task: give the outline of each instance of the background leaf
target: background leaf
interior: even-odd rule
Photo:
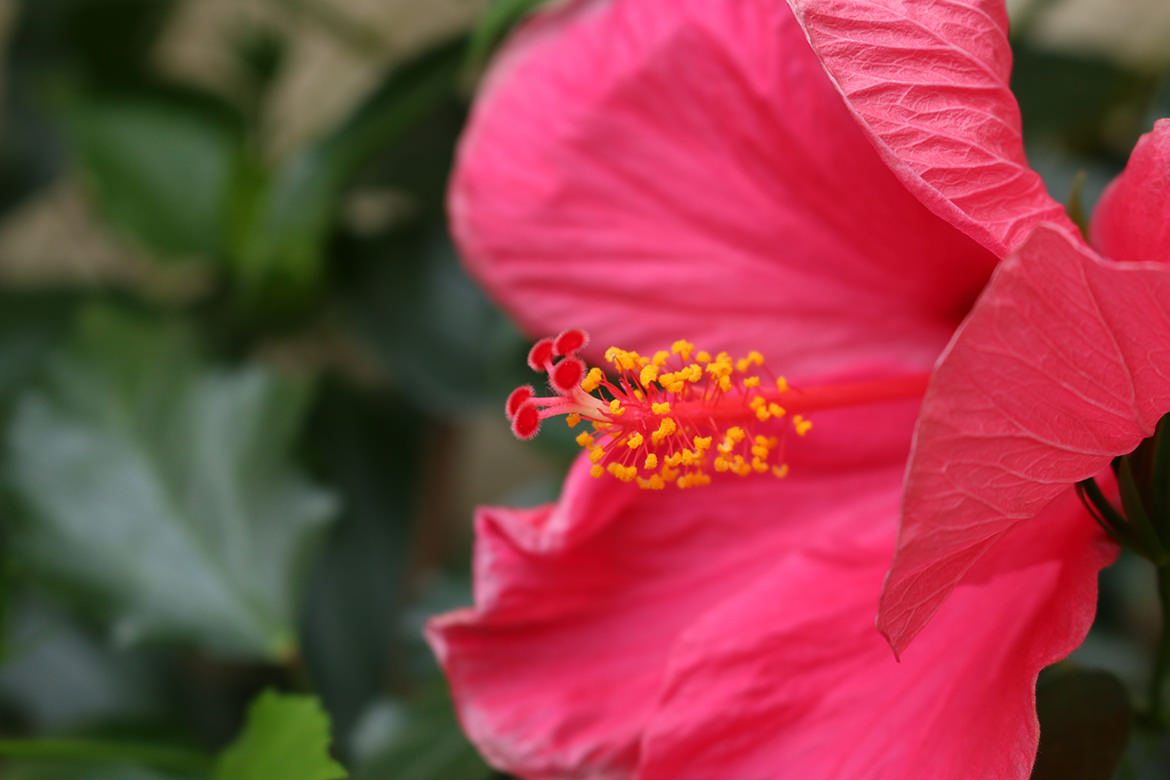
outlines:
[[[1132,715],[1125,688],[1117,678],[1108,672],[1070,669],[1057,667],[1047,671],[1037,688],[1037,708],[1041,726],[1040,745],[1031,780],[1107,780],[1111,778],[1128,741]]]
[[[255,700],[250,709],[246,726],[239,738],[221,754],[213,774],[213,780],[340,780],[347,777],[346,770],[329,757],[330,727],[328,716],[314,697],[278,694],[267,690]]]
[[[70,102],[67,117],[73,152],[100,208],[112,223],[164,256],[215,256],[223,251],[234,165],[243,144],[241,130],[228,111],[206,98],[174,94],[97,94],[81,96]]]
[[[309,384],[281,379],[255,368],[228,373],[201,367],[181,331],[126,319],[105,310],[90,310],[81,319],[81,332],[73,349],[54,364],[46,386],[23,396],[15,412],[7,454],[15,486],[32,516],[15,530],[15,541],[29,567],[56,580],[84,588],[115,621],[116,634],[125,642],[150,637],[180,638],[224,652],[277,659],[287,658],[294,652],[293,617],[297,575],[310,545],[336,509],[332,496],[303,479],[288,463],[288,453],[309,397]]]

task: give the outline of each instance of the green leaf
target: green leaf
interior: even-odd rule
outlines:
[[[486,406],[496,405],[513,387],[531,379],[524,362],[525,343],[510,322],[465,273],[445,232],[437,226],[424,226],[387,236],[363,248],[368,261],[349,292],[348,304],[360,331],[384,361],[391,376],[418,406],[440,416],[474,413]]]
[[[229,112],[208,99],[165,93],[90,93],[67,103],[66,116],[69,138],[82,174],[103,214],[116,226],[164,256],[218,257],[225,245],[227,211],[234,167],[242,145],[241,129]]]
[[[233,254],[237,278],[254,294],[272,295],[272,290],[297,293],[313,287],[321,273],[326,241],[334,228],[344,187],[381,151],[395,148],[432,123],[434,116],[448,109],[457,82],[463,42],[459,39],[434,48],[391,71],[383,81],[338,128],[283,165],[265,187],[254,186],[252,196],[260,201],[239,211],[253,214],[248,221],[234,228]]]
[[[1039,749],[1031,780],[1108,780],[1119,762],[1128,740],[1132,719],[1132,714],[1125,689],[1121,682],[1107,672],[1070,669],[1057,667],[1046,671],[1037,687],[1037,710],[1041,726]]]
[[[9,395],[19,390],[39,369],[45,357],[67,337],[76,303],[74,295],[43,292],[18,293],[9,291],[0,293],[0,400],[6,400]]]
[[[369,758],[355,769],[354,780],[448,780],[454,778],[478,778],[486,775],[489,769],[463,734],[457,721],[445,686],[440,682],[429,686],[420,697],[405,705],[390,705],[358,729],[364,741],[380,743]]]
[[[423,463],[416,455],[427,448],[425,421],[416,410],[383,391],[359,391],[339,381],[325,381],[308,429],[307,440],[312,449],[317,472],[342,496],[344,509],[322,552],[307,591],[302,623],[305,638],[303,653],[308,672],[328,708],[339,734],[347,734],[355,718],[385,687],[389,679],[402,677],[399,642],[410,536],[410,516],[416,510]]]
[[[474,67],[479,67],[484,63],[512,28],[526,16],[549,0],[495,0],[488,7],[473,32],[468,52],[469,63]]]
[[[265,690],[251,705],[243,733],[218,758],[212,780],[341,780],[348,776],[344,768],[329,757],[330,731],[329,718],[315,697],[309,696],[287,695]]]
[[[14,529],[14,542],[28,569],[96,598],[96,606],[114,621],[115,635],[126,642],[149,638],[178,639],[230,654],[285,660],[294,652],[295,597],[302,563],[335,511],[334,497],[307,481],[289,464],[289,453],[310,396],[309,383],[278,378],[254,367],[228,372],[206,368],[195,357],[191,338],[181,329],[128,319],[101,308],[83,313],[74,347],[52,363],[44,388],[24,394],[15,411],[6,454],[13,483],[31,518]]]

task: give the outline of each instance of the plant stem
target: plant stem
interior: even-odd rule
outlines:
[[[1157,569],[1158,594],[1162,618],[1161,633],[1149,690],[1149,717],[1154,723],[1161,725],[1165,723],[1163,709],[1163,691],[1167,681],[1166,677],[1170,669],[1170,568],[1160,565]]]

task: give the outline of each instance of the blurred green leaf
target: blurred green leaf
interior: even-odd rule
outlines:
[[[1067,148],[1086,153],[1107,153],[1109,144],[1122,128],[1135,139],[1156,81],[1150,76],[1132,71],[1109,61],[1089,55],[1072,55],[1018,42],[1013,47],[1012,89],[1019,101],[1025,133],[1032,139],[1039,137],[1057,139]]]
[[[293,625],[297,576],[335,510],[333,497],[305,480],[290,466],[288,453],[309,399],[310,385],[279,378],[254,368],[224,373],[199,364],[190,338],[180,329],[124,318],[102,308],[84,312],[73,348],[54,362],[44,388],[23,395],[15,412],[6,454],[14,486],[32,516],[14,530],[14,542],[29,569],[95,597],[115,621],[116,636],[126,642],[153,637],[180,639],[223,652],[285,661],[295,652]]]
[[[348,776],[344,768],[329,757],[330,725],[328,716],[314,697],[280,694],[266,690],[252,703],[243,733],[221,755],[216,764],[212,780],[341,780]]]
[[[45,359],[68,335],[77,301],[74,295],[39,292],[20,292],[0,291],[0,400],[5,399],[33,377]]]
[[[48,109],[46,95],[65,81],[75,85],[123,85],[140,83],[150,70],[146,65],[155,41],[175,3],[171,0],[27,0],[6,5],[16,6],[15,19],[3,49],[4,60],[0,68],[3,80],[0,132],[0,214],[48,182],[59,170],[63,161],[61,133]]]
[[[468,60],[473,67],[479,67],[489,58],[494,50],[514,26],[530,13],[549,0],[493,0],[480,19],[472,35],[468,51]]]
[[[403,601],[410,513],[416,504],[424,447],[425,422],[412,407],[383,392],[359,392],[337,381],[325,382],[306,436],[313,450],[317,471],[342,497],[344,510],[330,536],[309,585],[304,613],[305,663],[329,710],[339,734],[346,734],[363,708],[396,681],[398,611]]]
[[[409,703],[389,705],[372,714],[364,729],[363,739],[377,744],[376,750],[354,770],[354,780],[471,780],[487,776],[490,770],[463,734],[457,721],[445,686],[441,682],[430,685],[419,698]]]
[[[1106,672],[1058,668],[1049,669],[1037,687],[1037,709],[1040,722],[1040,744],[1031,780],[1109,780],[1127,745],[1132,719],[1132,714],[1125,688],[1113,675]]]
[[[321,273],[326,242],[334,228],[343,189],[378,151],[394,148],[428,125],[436,113],[447,108],[456,84],[463,42],[459,40],[430,49],[417,58],[395,68],[343,124],[280,168],[269,185],[253,188],[253,196],[263,201],[242,213],[254,215],[233,230],[236,276],[253,295],[301,295],[315,286]]]
[[[474,413],[486,405],[498,404],[516,384],[531,380],[524,359],[526,347],[518,332],[463,271],[448,237],[439,226],[430,226],[401,231],[371,243],[362,249],[368,258],[363,272],[350,284],[349,303],[361,333],[384,360],[393,380],[420,407],[440,416]]]
[[[164,256],[216,257],[223,251],[233,170],[242,145],[241,128],[228,111],[208,99],[153,92],[126,94],[100,92],[81,96],[67,103],[66,118],[71,148],[100,209],[116,226]]]

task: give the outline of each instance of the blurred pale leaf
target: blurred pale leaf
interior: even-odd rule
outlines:
[[[22,396],[14,414],[7,455],[14,486],[31,516],[13,532],[27,567],[97,598],[115,621],[116,636],[128,642],[145,638],[175,638],[227,653],[281,660],[295,652],[293,621],[297,579],[302,563],[335,511],[334,497],[305,480],[289,464],[288,452],[309,398],[309,384],[281,379],[254,368],[225,373],[202,366],[193,358],[194,347],[180,330],[125,319],[106,310],[90,310],[81,317],[80,332],[72,351],[53,362],[44,388]]]
[[[150,92],[123,94],[98,92],[71,100],[66,115],[70,141],[82,174],[92,190],[96,204],[112,223],[161,255],[215,257],[223,250],[233,169],[242,144],[240,129],[229,113],[207,100]]]
[[[311,696],[285,695],[266,690],[251,705],[243,733],[221,755],[216,764],[212,780],[341,780],[347,777],[346,770],[329,756],[330,732],[329,718],[316,698]]]
[[[1111,674],[1101,671],[1054,668],[1037,685],[1037,710],[1041,726],[1040,743],[1032,780],[1107,780],[1111,778],[1128,741],[1132,715],[1125,687]]]
[[[442,682],[429,685],[419,698],[389,710],[384,707],[375,715],[376,722],[371,722],[361,729],[363,741],[381,743],[375,753],[354,770],[354,780],[471,780],[488,776],[490,771],[463,734],[455,717],[449,696]],[[376,728],[381,731],[380,735],[371,733]]]
[[[0,701],[20,714],[22,720],[38,731],[59,733],[64,730],[81,728],[105,720],[146,720],[158,718],[165,708],[160,669],[156,658],[140,650],[118,653],[89,634],[58,611],[41,602],[22,598],[12,604],[8,625],[9,653],[0,669]]]

